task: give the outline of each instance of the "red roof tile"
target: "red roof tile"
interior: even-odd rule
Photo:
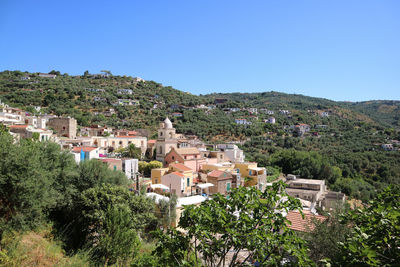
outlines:
[[[28,127],[28,125],[11,125],[10,128],[24,128]]]
[[[301,213],[297,211],[289,211],[286,217],[286,218],[292,223],[288,225],[289,228],[296,231],[307,232],[311,231],[313,230],[315,226],[313,222],[313,219],[317,219],[321,222],[326,221],[327,217],[320,215],[315,215],[308,211],[303,211],[304,216],[303,220]]]
[[[148,140],[148,143],[151,144],[155,144],[157,140]]]
[[[209,174],[208,172],[208,176],[217,178],[221,176],[224,172],[225,171],[216,170],[211,171]]]
[[[89,152],[94,150],[98,147],[75,147],[71,150],[74,152],[79,152],[83,151],[84,152]]]
[[[183,164],[179,163],[173,163],[169,164],[169,166],[177,169],[181,171],[193,171],[192,169],[188,167]]]
[[[181,173],[177,172],[173,172],[170,174],[174,174],[181,177],[183,177],[185,176]]]

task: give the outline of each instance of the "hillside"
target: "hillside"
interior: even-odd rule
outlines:
[[[247,159],[256,161],[262,166],[273,166],[304,176],[327,179],[331,186],[348,194],[366,200],[373,196],[386,185],[400,183],[400,156],[398,151],[383,151],[381,144],[390,143],[394,140],[400,140],[399,127],[399,101],[373,101],[356,103],[338,102],[325,99],[277,92],[194,95],[154,82],[126,76],[114,76],[107,74],[85,74],[81,76],[71,76],[54,71],[55,79],[39,77],[38,73],[25,73],[17,71],[2,71],[0,75],[0,99],[4,102],[24,109],[34,114],[52,113],[76,118],[80,126],[88,126],[98,124],[121,128],[136,129],[141,128],[148,129],[150,133],[149,138],[156,138],[156,130],[160,122],[168,115],[179,133],[193,134],[208,142],[221,142],[234,141],[239,142],[246,154]],[[282,156],[304,162],[304,165],[291,163],[288,169],[285,162],[277,159]],[[307,162],[313,157],[309,151],[313,151],[322,157],[318,164]],[[306,124],[308,128],[299,135],[296,131],[296,125]],[[292,150],[306,154],[287,155],[282,153]],[[264,122],[272,117],[275,119],[273,124]]]

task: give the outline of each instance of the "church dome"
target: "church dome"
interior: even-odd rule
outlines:
[[[169,129],[173,128],[172,122],[170,121],[168,117],[164,120],[164,128]]]

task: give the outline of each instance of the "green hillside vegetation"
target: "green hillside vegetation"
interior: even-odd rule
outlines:
[[[381,144],[400,139],[400,135],[398,127],[399,101],[373,101],[357,103],[337,102],[325,99],[276,92],[194,95],[151,81],[137,81],[133,77],[112,75],[107,77],[92,75],[87,72],[80,76],[71,76],[54,71],[58,76],[54,79],[40,78],[37,73],[25,73],[17,71],[2,71],[0,75],[0,99],[10,105],[22,108],[36,115],[35,106],[41,106],[41,112],[74,117],[81,126],[99,124],[113,127],[133,129],[144,128],[150,131],[150,138],[156,138],[156,130],[160,122],[168,115],[179,133],[193,134],[210,143],[233,141],[240,141],[248,160],[256,161],[262,166],[270,166],[282,169],[284,173],[292,173],[311,178],[326,178],[330,187],[344,192],[348,195],[366,201],[390,184],[398,185],[400,181],[400,154],[396,151],[382,151]],[[298,137],[289,128],[302,123],[310,125],[310,132]],[[227,99],[225,103],[219,105],[215,108],[196,108],[196,105],[213,105],[217,98]],[[118,99],[129,99],[139,101],[137,105],[115,105]],[[259,108],[259,114],[255,115],[246,110],[231,112],[227,108]],[[237,125],[234,119],[246,118],[252,125]],[[131,89],[133,94],[118,94],[118,89]],[[276,118],[276,124],[268,124],[263,121],[272,116]],[[260,109],[274,110],[274,115],[264,114]],[[288,110],[291,114],[280,114],[279,110]],[[322,117],[320,112],[327,112],[330,116]],[[111,108],[115,110],[115,114],[106,113]],[[173,116],[174,112],[182,113],[180,117]],[[32,77],[28,80],[21,80],[26,75]]]

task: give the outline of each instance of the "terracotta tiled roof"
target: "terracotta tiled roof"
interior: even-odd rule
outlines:
[[[192,169],[188,167],[183,164],[179,163],[173,163],[169,164],[169,166],[177,169],[181,171],[192,171]]]
[[[170,173],[178,176],[183,177],[185,176],[181,173],[177,172],[175,172]]]
[[[313,219],[319,220],[321,222],[326,221],[327,217],[320,215],[315,215],[308,211],[303,211],[304,215],[304,219],[303,219],[301,214],[297,211],[289,211],[286,217],[291,223],[288,227],[293,230],[297,231],[306,232],[311,231],[313,230],[315,226],[313,222]]]
[[[115,162],[122,161],[120,159],[110,158],[102,158],[104,159],[99,159],[103,162]]]
[[[182,148],[176,149],[176,152],[181,155],[200,154],[198,149],[193,147],[191,148]]]
[[[82,149],[83,151],[84,152],[89,152],[94,150],[98,148],[96,147],[88,147],[82,146],[84,147],[75,147],[71,150],[74,152],[81,152]]]
[[[211,171],[209,174],[208,172],[208,176],[217,178],[221,176],[224,172],[219,170],[215,170]]]
[[[10,128],[26,128],[29,126],[27,125],[11,125]]]
[[[157,140],[148,140],[148,144],[155,144]]]

